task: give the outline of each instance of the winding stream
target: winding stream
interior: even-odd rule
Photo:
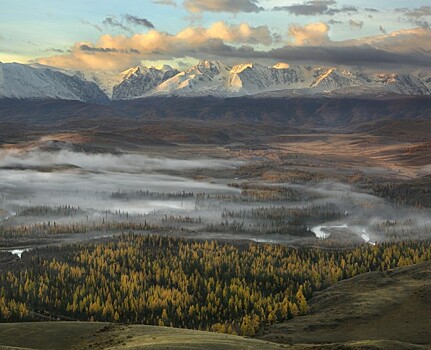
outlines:
[[[348,224],[344,223],[346,224],[338,225],[319,225],[312,228],[311,231],[315,234],[317,238],[325,239],[329,237],[330,233],[325,232],[324,230],[336,229],[345,228],[349,228]],[[364,228],[362,229],[361,230],[361,237],[363,241],[370,244],[375,245],[375,242],[370,241],[370,237],[369,234],[365,228]]]

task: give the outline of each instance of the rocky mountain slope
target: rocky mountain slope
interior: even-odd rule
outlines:
[[[178,74],[180,72],[167,65],[159,69],[152,67],[138,67],[132,68],[122,73],[123,78],[121,82],[113,87],[112,95],[112,99],[119,100],[142,96],[156,88],[162,83]]]
[[[368,73],[358,72],[332,67],[328,68],[307,66],[290,66],[286,64],[279,64],[269,67],[254,63],[242,64],[231,67],[219,61],[202,61],[193,67],[177,74],[155,86],[156,79],[152,79],[147,83],[134,77],[125,76],[123,81],[120,85],[129,85],[128,93],[114,94],[113,99],[131,99],[152,96],[184,96],[191,97],[200,96],[233,97],[264,94],[268,96],[275,93],[279,96],[295,96],[326,95],[334,94],[339,95],[390,94],[413,95],[431,95],[431,79],[423,72],[414,74],[380,73]],[[163,72],[159,71],[158,76],[161,76]]]

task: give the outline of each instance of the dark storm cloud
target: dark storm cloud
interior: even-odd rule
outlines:
[[[144,18],[141,18],[133,15],[127,14],[125,15],[124,16],[125,20],[130,24],[138,26],[142,26],[151,29],[155,28],[152,22]]]
[[[431,57],[427,52],[419,51],[408,53],[400,53],[390,52],[367,45],[349,46],[343,46],[330,45],[326,46],[287,46],[266,52],[262,51],[257,51],[248,46],[244,46],[237,49],[236,48],[219,46],[217,55],[223,55],[227,57],[247,59],[267,59],[310,64],[333,65],[340,65],[373,68],[382,68],[390,66],[405,67],[431,67]]]
[[[334,46],[322,47],[286,47],[272,52],[272,55],[277,58],[288,58],[300,60],[313,60],[317,63],[322,61],[331,64],[335,64],[357,66],[367,66],[371,68],[374,66],[383,66],[387,64],[391,65],[410,66],[424,66],[431,67],[431,62],[430,57],[419,53],[415,55],[413,54],[406,54],[394,53],[375,48],[368,45],[339,47]]]

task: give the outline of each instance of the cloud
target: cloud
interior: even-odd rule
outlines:
[[[132,34],[134,32],[133,31],[130,27],[123,23],[123,22],[124,21],[133,26],[141,26],[150,29],[154,29],[154,26],[149,20],[132,15],[128,14],[126,14],[122,16],[123,20],[119,21],[116,16],[110,16],[106,17],[102,23],[107,27],[116,28],[121,29],[119,30],[125,31]]]
[[[176,7],[177,5],[175,0],[153,0],[153,3],[161,5],[171,6]]]
[[[246,12],[258,12],[264,10],[259,5],[257,0],[197,0],[184,0],[183,5],[188,11],[192,13],[211,12],[229,12],[233,13]]]
[[[384,34],[365,37],[357,39],[347,40],[341,43],[347,46],[352,45],[356,46],[363,45],[369,45],[383,50],[400,53],[423,52],[427,52],[431,53],[431,30],[426,28],[414,28],[412,29],[405,29]]]
[[[290,45],[282,48],[274,49],[268,52],[257,52],[251,49],[247,50],[238,50],[237,54],[245,59],[267,59],[285,61],[300,64],[311,64],[335,66],[349,66],[360,67],[370,69],[389,69],[410,67],[411,68],[424,67],[431,68],[431,56],[421,52],[401,54],[401,53],[389,52],[369,45],[347,46],[327,45],[329,46],[294,46]]]
[[[425,28],[429,28],[431,26],[430,25],[428,21],[428,17],[431,17],[431,6],[422,6],[418,8],[410,9],[406,8],[396,9],[397,12],[403,13],[407,21],[408,21],[414,24]]]
[[[353,13],[357,13],[359,10],[357,7],[353,6],[344,6],[340,8],[330,8],[326,13],[326,14],[331,16],[342,13],[347,13],[349,14],[355,12]]]
[[[48,52],[63,53],[68,52],[64,50],[63,49],[53,48],[52,48],[48,48],[43,51]]]
[[[119,21],[117,20],[115,16],[109,16],[102,22],[105,26],[109,27],[118,28],[127,32],[132,33],[132,31],[130,28]]]
[[[332,16],[341,13],[345,13],[358,12],[359,10],[356,6],[344,6],[340,8],[330,6],[338,3],[333,0],[313,0],[302,3],[304,4],[297,4],[281,6],[277,6],[272,9],[275,11],[286,11],[294,15],[299,16],[304,16],[327,15]]]
[[[94,24],[84,19],[81,19],[81,22],[82,24],[90,26],[94,28],[100,32],[104,31],[100,28],[102,27],[96,24]]]
[[[357,21],[350,19],[349,22],[350,27],[353,28],[362,29],[364,22],[362,21]]]
[[[293,44],[300,46],[309,45],[307,46],[316,45],[321,45],[327,43],[329,40],[329,27],[326,23],[322,22],[317,22],[319,23],[314,23],[303,26],[295,25],[290,25],[288,32],[289,36],[293,39]]]
[[[90,46],[86,44],[79,45],[79,49],[86,52],[93,52],[112,53],[132,54],[139,54],[140,52],[139,50],[131,48],[129,49],[124,49],[108,48],[96,47]]]
[[[288,32],[289,37],[281,41],[289,44],[274,48],[270,45],[284,45],[274,41],[274,35],[266,26],[252,27],[245,23],[238,25],[229,25],[223,22],[217,22],[207,28],[199,26],[189,27],[175,34],[171,34],[151,29],[147,33],[131,35],[102,35],[96,43],[88,42],[77,42],[68,53],[39,59],[39,63],[65,68],[96,70],[123,70],[139,64],[143,61],[218,59],[224,60],[229,64],[235,64],[246,61],[268,62],[269,64],[281,61],[293,64],[316,64],[326,66],[338,65],[382,69],[414,69],[431,67],[431,29],[421,27],[396,31],[357,39],[338,41],[331,40],[329,24],[322,22],[290,26]],[[267,45],[268,49],[257,49],[256,44]]]
[[[308,1],[302,4],[297,4],[282,6],[278,6],[273,8],[274,11],[286,11],[297,16],[305,16],[320,15],[325,14],[330,10],[329,6],[337,3],[333,0],[315,0],[313,1]]]
[[[142,26],[151,29],[155,28],[153,24],[148,20],[144,18],[139,18],[139,17],[128,14],[124,15],[125,20],[130,24],[138,26]]]
[[[243,47],[234,52],[226,53],[240,56],[245,59],[262,59],[302,64],[337,65],[361,67],[369,69],[404,69],[431,68],[431,30],[426,28],[417,28],[395,31],[390,33],[350,40],[338,41],[333,41],[325,35],[325,26],[316,22],[315,24],[302,27],[296,26],[292,34],[299,33],[292,45],[288,45],[265,52],[261,51],[256,51],[252,48]]]
[[[217,22],[208,28],[200,27],[188,27],[174,35],[152,29],[146,33],[129,36],[119,35],[115,36],[109,35],[103,35],[96,44],[85,42],[76,43],[71,50],[71,54],[48,57],[39,59],[39,63],[66,68],[96,70],[103,66],[105,70],[116,70],[125,69],[137,64],[142,60],[155,60],[180,58],[188,56],[197,57],[201,55],[222,55],[226,52],[235,51],[234,47],[226,44],[242,45],[253,45],[257,44],[268,45],[273,44],[273,36],[267,26],[253,27],[246,23],[235,25],[229,25],[224,22]]]
[[[424,17],[431,16],[431,6],[421,6],[423,7],[412,9],[397,9],[397,11],[404,12],[407,17],[419,19]]]

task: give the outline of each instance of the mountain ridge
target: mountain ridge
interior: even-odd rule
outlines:
[[[230,66],[220,61],[207,61],[203,60],[191,68],[181,71],[166,65],[159,68],[142,66],[133,67],[121,73],[68,71],[40,65],[27,65],[16,63],[0,63],[0,98],[33,99],[52,99],[75,100],[101,104],[121,100],[131,100],[152,97],[196,97],[211,96],[225,98],[249,96],[256,97],[326,96],[331,97],[374,95],[411,95],[416,96],[431,95],[431,72],[397,73],[378,73],[348,70],[340,67],[321,67],[305,65],[291,65],[280,62],[271,67],[252,62]]]
[[[81,79],[78,75],[68,75],[63,72],[45,67],[33,67],[26,65],[15,63],[0,63],[0,98],[29,99],[51,99],[78,100],[83,102],[103,104],[110,102],[107,96],[96,83]]]

